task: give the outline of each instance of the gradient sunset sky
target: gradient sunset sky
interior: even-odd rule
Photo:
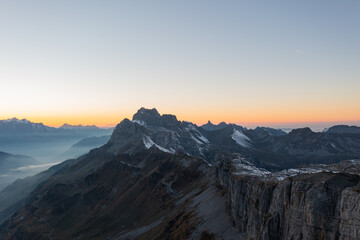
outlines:
[[[101,126],[115,125],[125,117],[130,118],[140,107],[157,108],[160,113],[173,113],[181,120],[186,120],[201,124],[210,120],[215,123],[222,121],[238,123],[244,125],[295,126],[317,124],[325,122],[338,123],[359,123],[360,117],[360,1],[353,0],[335,1],[330,0],[274,1],[213,1],[209,0],[173,1],[80,1],[67,0],[55,1],[20,1],[6,0],[0,2],[0,119],[16,117],[23,118],[53,126],[59,126],[66,122],[72,124],[95,124]]]

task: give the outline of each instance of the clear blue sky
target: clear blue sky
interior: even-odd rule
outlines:
[[[174,113],[181,119],[202,123],[208,120],[247,123],[268,123],[334,121],[355,121],[360,119],[360,1],[288,1],[98,1],[0,1],[0,118],[16,116],[44,122],[54,126],[66,122],[104,125],[118,122],[124,117],[129,117],[141,106],[156,107],[163,113]]]

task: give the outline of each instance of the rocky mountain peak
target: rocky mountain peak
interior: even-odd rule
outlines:
[[[325,132],[330,133],[360,133],[360,127],[356,126],[341,125],[338,125],[331,127]]]
[[[200,127],[208,131],[214,131],[226,128],[229,125],[224,122],[222,122],[217,125],[213,124],[209,119],[208,122]]]
[[[157,125],[160,118],[161,117],[157,110],[158,109],[152,108],[154,109],[147,109],[143,107],[142,106],[133,116],[133,120],[143,121],[149,125]]]
[[[167,114],[163,114],[161,117],[161,122],[163,126],[168,127],[176,127],[180,125],[180,122],[178,121],[176,116],[175,115]]]
[[[292,130],[289,134],[290,135],[306,135],[314,133],[309,127],[304,127],[306,128],[301,128]]]
[[[19,119],[15,117],[10,119],[1,120],[1,122],[6,123],[23,123],[21,124],[28,123],[32,123],[26,119]]]
[[[180,125],[180,123],[177,119],[175,115],[167,114],[160,115],[157,110],[158,109],[152,108],[154,109],[148,109],[141,107],[133,117],[133,120],[143,122],[150,126],[172,127],[176,127]]]
[[[253,130],[255,131],[259,131],[257,132],[263,131],[272,136],[280,136],[288,134],[280,129],[276,129],[268,127],[257,127]]]

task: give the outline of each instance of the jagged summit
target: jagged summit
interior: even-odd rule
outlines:
[[[147,121],[149,122],[158,120],[161,116],[158,112],[156,108],[148,109],[141,107],[133,116],[133,120],[138,120]]]
[[[116,127],[107,146],[107,151],[115,154],[122,153],[133,153],[141,151],[145,149],[149,149],[154,146],[162,151],[172,153],[186,153],[195,156],[204,156],[208,148],[208,144],[209,142],[196,125],[190,122],[184,122],[178,121],[175,115],[167,114],[160,115],[156,109],[147,109],[142,107],[134,115],[132,121],[125,119]]]
[[[15,117],[12,118],[3,120],[0,120],[5,123],[30,123],[30,121],[24,118],[25,119],[19,119]]]
[[[0,134],[17,134],[15,135],[21,134],[42,133],[48,133],[53,132],[55,128],[50,127],[46,126],[42,123],[35,123],[30,121],[26,119],[21,119],[21,120],[15,117],[10,119],[0,120]]]
[[[211,128],[216,127],[215,123],[214,125],[209,119],[208,122],[200,127],[207,128]]]
[[[206,130],[209,131],[214,131],[218,130],[223,129],[230,125],[231,124],[228,124],[224,122],[222,122],[217,125],[213,124],[209,119],[207,123],[207,124],[202,125],[201,128]]]
[[[175,115],[167,114],[160,115],[156,108],[148,109],[147,109],[143,107],[138,110],[136,114],[133,115],[133,121],[137,122],[141,124],[145,123],[145,124],[150,126],[169,127],[178,127],[180,124]]]
[[[304,127],[306,128],[301,128],[292,130],[289,134],[290,135],[299,135],[308,134],[315,133],[308,127]]]

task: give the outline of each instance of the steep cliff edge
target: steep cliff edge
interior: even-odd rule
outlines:
[[[233,221],[237,228],[247,235],[246,239],[262,239],[266,240],[275,239],[344,239],[360,239],[360,208],[359,204],[360,196],[360,176],[345,172],[329,171],[323,171],[315,173],[303,173],[288,177],[284,179],[275,174],[261,175],[236,174],[237,169],[232,160],[227,159],[221,163],[217,173],[217,182],[226,189],[228,194],[227,203]]]

